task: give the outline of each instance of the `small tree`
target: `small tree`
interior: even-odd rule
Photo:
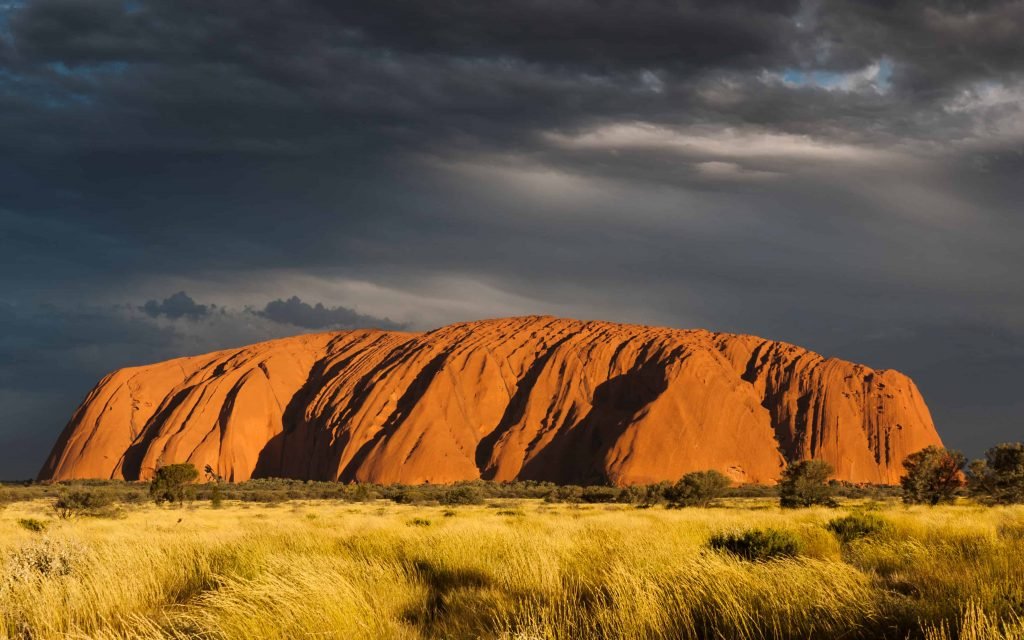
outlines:
[[[985,460],[974,460],[969,467],[968,487],[972,495],[982,502],[993,504],[1003,504],[1024,503],[1024,443],[1007,443],[994,446],[985,453]]]
[[[618,502],[633,504],[639,508],[650,508],[662,502],[664,498],[664,492],[669,489],[672,485],[666,482],[643,485],[629,485],[620,489],[617,499]]]
[[[110,495],[91,490],[78,490],[60,494],[53,504],[54,511],[60,519],[68,519],[77,515],[95,516],[108,515],[113,501]]]
[[[479,489],[470,485],[462,485],[450,489],[444,492],[440,497],[439,502],[446,505],[476,505],[485,503],[483,495]]]
[[[924,504],[935,505],[941,502],[952,500],[957,489],[962,486],[962,470],[966,461],[962,453],[932,445],[909,456],[903,461],[905,473],[900,482],[903,492],[903,502],[910,504]]]
[[[192,483],[199,478],[199,471],[190,463],[177,463],[163,466],[157,469],[149,489],[151,498],[159,505],[164,502],[175,503],[182,503],[186,500],[193,500],[195,493]]]
[[[688,473],[664,492],[669,508],[692,507],[706,507],[722,496],[731,484],[730,478],[715,470],[707,470]]]
[[[830,464],[822,460],[804,460],[788,466],[783,473],[780,485],[780,505],[784,508],[794,508],[807,507],[815,505],[838,506],[833,497],[835,488],[827,482],[835,470]]]
[[[211,465],[207,464],[204,468],[204,472],[206,481],[212,484],[209,496],[212,509],[220,509],[223,504],[223,497],[221,487],[222,478],[215,471]]]
[[[666,481],[656,483],[645,486],[644,494],[638,506],[642,508],[651,508],[661,503],[664,499],[665,492],[672,486],[670,482]]]

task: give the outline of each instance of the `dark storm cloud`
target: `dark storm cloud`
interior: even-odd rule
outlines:
[[[790,340],[838,356],[905,370],[919,380],[947,440],[976,454],[988,441],[1019,432],[1021,408],[991,391],[1019,387],[1024,300],[1019,274],[1024,268],[1024,182],[1024,2],[727,1],[317,2],[34,0],[0,5],[0,289],[5,363],[0,392],[22,400],[8,423],[12,441],[43,427],[50,438],[89,385],[111,368],[313,329],[366,325],[423,329],[445,322],[500,314],[542,312],[749,332]]]
[[[147,301],[140,309],[153,318],[164,316],[172,319],[185,318],[193,320],[201,319],[210,313],[211,307],[207,305],[197,303],[184,292],[180,291],[160,301],[154,300]]]
[[[289,324],[306,329],[375,328],[390,330],[399,330],[405,328],[404,324],[395,323],[387,318],[378,318],[358,313],[353,309],[342,306],[326,307],[320,302],[313,305],[303,302],[297,295],[285,300],[278,299],[267,303],[265,308],[254,313],[279,323]]]

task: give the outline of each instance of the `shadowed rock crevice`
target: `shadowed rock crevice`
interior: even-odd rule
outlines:
[[[123,454],[123,460],[121,465],[122,473],[125,479],[138,479],[140,475],[142,462],[151,444],[160,433],[169,418],[175,411],[188,397],[193,390],[193,387],[186,387],[173,395],[151,419],[145,424],[136,440]]]
[[[602,463],[626,430],[636,422],[638,414],[667,389],[664,363],[652,360],[641,363],[628,372],[606,380],[595,388],[590,409],[580,420],[563,423],[552,440],[524,465],[521,474],[522,479],[585,485],[606,483],[610,479]]]
[[[527,402],[533,390],[540,375],[556,352],[558,348],[573,336],[566,335],[551,345],[530,365],[525,374],[518,383],[502,417],[497,426],[481,439],[475,451],[475,459],[477,467],[481,470],[481,478],[488,480],[493,479],[495,471],[492,459],[495,447],[501,438],[515,425],[521,422],[523,418]]]

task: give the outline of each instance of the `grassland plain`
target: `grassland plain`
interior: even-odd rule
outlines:
[[[0,632],[7,638],[173,638],[457,638],[539,639],[544,638],[829,638],[1024,639],[1024,507],[985,508],[966,503],[932,508],[847,500],[839,507],[781,511],[771,500],[731,498],[714,508],[673,510],[614,504],[551,504],[538,500],[491,500],[483,505],[453,507],[372,502],[293,501],[275,504],[227,502],[220,510],[200,501],[189,507],[122,506],[120,517],[55,519],[49,499],[12,502],[0,514]],[[714,533],[770,528],[791,532],[801,543],[797,557],[751,562],[707,546]],[[870,508],[887,526],[866,536],[843,542],[826,527],[830,520]]]

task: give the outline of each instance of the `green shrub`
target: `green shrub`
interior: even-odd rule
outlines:
[[[583,491],[583,487],[575,485],[565,485],[563,486],[555,486],[545,497],[545,501],[550,502],[555,502],[578,503],[582,500]]]
[[[848,543],[854,540],[871,536],[882,532],[889,528],[889,523],[881,517],[872,513],[853,513],[846,516],[834,519],[827,523],[826,528],[833,533],[844,543]]]
[[[177,463],[163,466],[157,469],[156,473],[150,485],[150,495],[156,504],[167,502],[180,504],[195,497],[195,488],[192,484],[199,478],[199,471],[190,463]]]
[[[112,514],[111,507],[113,500],[110,495],[96,491],[86,490],[77,490],[60,494],[53,505],[54,510],[59,518],[67,519],[77,515],[90,516],[103,516]]]
[[[968,486],[973,497],[986,504],[1005,504],[1024,503],[1024,443],[1003,443],[990,448],[985,454],[985,459],[973,461],[970,466]]]
[[[480,490],[472,486],[465,485],[452,488],[444,492],[441,496],[439,501],[443,504],[448,505],[476,505],[484,503],[484,499]]]
[[[391,495],[391,499],[398,504],[415,504],[427,502],[433,498],[425,491],[419,488],[404,487],[398,490]]]
[[[223,492],[218,481],[211,489],[209,498],[210,500],[211,508],[216,509],[222,508],[223,504]]]
[[[833,497],[835,488],[827,481],[834,471],[831,465],[821,460],[805,460],[790,465],[785,469],[780,485],[780,505],[784,508],[794,508],[807,507],[815,505],[838,506]]]
[[[790,532],[782,530],[767,528],[768,529],[752,529],[741,532],[726,532],[713,535],[709,542],[710,547],[716,550],[725,551],[746,560],[753,561],[762,561],[779,558],[797,556],[800,550],[800,540]]]
[[[216,509],[222,508],[223,504],[223,491],[221,485],[223,479],[214,469],[211,465],[207,464],[204,469],[204,475],[209,487],[210,487],[208,496],[211,504],[211,508]]]
[[[620,489],[617,499],[618,502],[623,503],[633,504],[640,508],[649,508],[664,501],[664,494],[672,485],[666,481],[661,483],[642,485],[630,485]]]
[[[646,493],[646,487],[642,485],[628,485],[620,489],[616,498],[616,502],[628,504],[638,504],[644,500]]]
[[[731,480],[723,474],[714,470],[687,473],[678,482],[665,490],[664,494],[668,507],[672,508],[691,507],[708,507],[718,498],[722,496],[731,484]]]
[[[956,491],[963,485],[962,472],[966,459],[962,453],[932,445],[909,456],[903,461],[905,472],[900,481],[903,492],[904,503],[936,505],[941,502],[953,501]]]
[[[615,502],[619,495],[619,490],[610,486],[588,486],[583,489],[580,495],[580,501],[587,503],[608,503]]]
[[[22,527],[30,531],[37,532],[44,532],[48,525],[43,521],[33,518],[22,518],[18,520],[18,524]]]

